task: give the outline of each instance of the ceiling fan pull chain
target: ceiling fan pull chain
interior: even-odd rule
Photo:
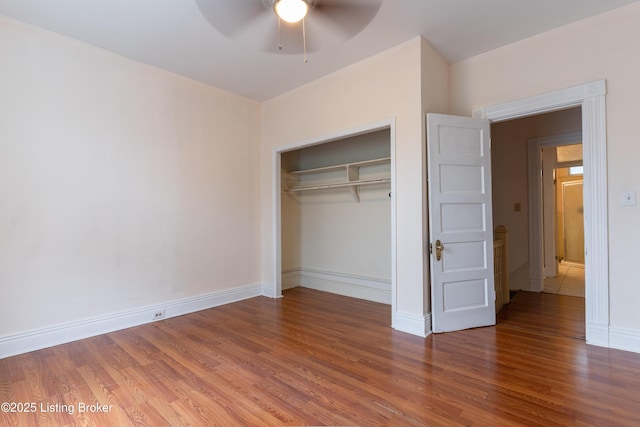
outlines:
[[[280,52],[283,48],[283,47],[281,43],[281,19],[278,15],[278,44],[277,48]]]
[[[304,17],[302,20],[303,40],[304,60],[305,65],[308,61],[307,55],[306,40],[306,32],[305,23],[306,19]]]

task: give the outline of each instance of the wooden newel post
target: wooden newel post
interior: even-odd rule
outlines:
[[[508,229],[503,225],[497,225],[494,231],[494,240],[502,242],[502,255],[499,261],[501,265],[495,267],[500,269],[502,276],[502,302],[500,306],[510,302],[509,274],[508,257]]]

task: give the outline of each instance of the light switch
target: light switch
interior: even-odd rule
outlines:
[[[622,205],[625,206],[635,206],[636,204],[636,192],[634,191],[623,191],[622,194]]]

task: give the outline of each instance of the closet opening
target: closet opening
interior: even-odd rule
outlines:
[[[278,152],[279,162],[279,232],[277,236],[279,251],[280,290],[302,287],[393,305],[394,250],[395,244],[394,226],[393,159],[393,126],[388,124],[306,143],[301,143]]]

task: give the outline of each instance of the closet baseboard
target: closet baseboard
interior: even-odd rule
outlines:
[[[300,269],[295,269],[283,270],[282,273],[282,291],[293,288],[300,286]]]
[[[391,280],[321,270],[305,268],[282,271],[282,290],[298,286],[376,302],[391,305]]]

